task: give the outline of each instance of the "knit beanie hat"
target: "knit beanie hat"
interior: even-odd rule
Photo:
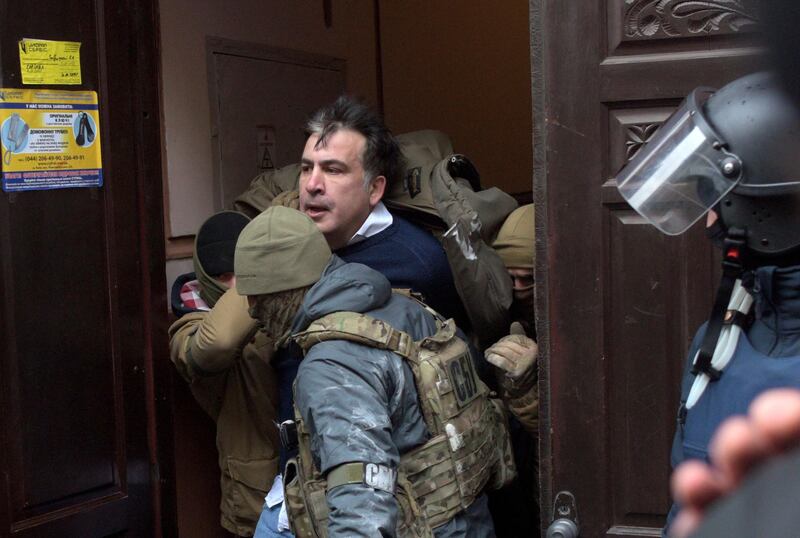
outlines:
[[[257,295],[284,291],[310,285],[318,281],[332,254],[324,237],[310,218],[299,211],[281,206],[273,206],[268,208],[249,223],[242,232],[236,247],[235,259],[236,289],[240,295]]]
[[[236,242],[241,232],[250,220],[246,215],[233,211],[222,211],[211,216],[202,224],[196,235],[193,260],[195,272],[200,285],[200,295],[211,308],[227,288],[214,278],[225,273],[232,273],[234,269],[234,255]]]
[[[535,255],[534,241],[535,243],[534,204],[528,204],[518,208],[509,215],[500,229],[494,242],[493,247],[503,261],[506,267],[525,268],[533,267]]]

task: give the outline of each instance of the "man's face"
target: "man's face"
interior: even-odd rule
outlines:
[[[513,281],[513,288],[514,300],[518,302],[526,302],[533,298],[534,284],[533,268],[517,268],[509,267],[507,270]]]
[[[301,210],[313,220],[325,237],[332,251],[345,246],[366,219],[374,206],[379,202],[384,192],[386,181],[384,176],[377,176],[365,190],[362,157],[366,141],[362,134],[344,128],[329,136],[325,146],[315,147],[319,136],[313,135],[307,140],[302,157],[299,194]]]

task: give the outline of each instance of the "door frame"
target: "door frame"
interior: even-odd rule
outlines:
[[[544,120],[546,105],[544,31],[545,0],[529,0],[530,51],[531,63],[532,119],[532,144],[533,160],[532,189],[535,212],[535,297],[534,304],[539,353],[538,364],[539,430],[539,509],[542,534],[553,519],[552,460],[550,401],[550,353],[549,306],[548,242],[546,238],[548,232],[547,132]]]

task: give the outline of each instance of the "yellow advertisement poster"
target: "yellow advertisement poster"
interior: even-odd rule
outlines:
[[[26,38],[19,41],[19,51],[21,74],[23,84],[45,84],[49,85],[72,84],[81,84],[80,51],[81,42],[56,41]]]
[[[91,91],[74,91],[39,89],[14,89],[0,88],[0,138],[2,153],[2,187],[5,192],[81,187],[98,187],[103,185],[100,140],[100,127],[97,92]]]

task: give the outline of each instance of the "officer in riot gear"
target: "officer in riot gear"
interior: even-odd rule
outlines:
[[[617,176],[618,190],[635,210],[665,234],[678,235],[707,214],[708,234],[723,250],[723,274],[709,321],[699,329],[690,350],[683,379],[677,429],[672,450],[673,466],[691,458],[706,459],[709,439],[721,421],[732,415],[745,413],[750,402],[764,389],[788,386],[800,388],[800,198],[800,174],[796,159],[800,153],[800,116],[771,73],[755,73],[734,81],[717,91],[703,87],[693,91],[648,144]],[[674,505],[668,520],[668,526],[677,510]]]

